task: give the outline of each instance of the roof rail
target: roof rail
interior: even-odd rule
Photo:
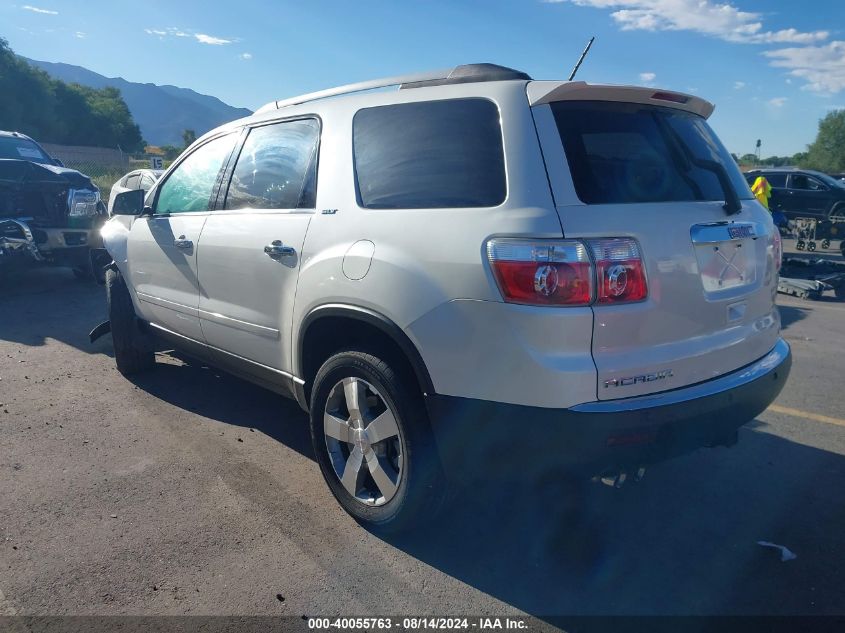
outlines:
[[[508,80],[512,79],[531,80],[530,76],[523,72],[489,63],[461,65],[451,69],[424,72],[372,80],[350,84],[306,94],[282,100],[272,101],[259,108],[256,113],[264,112],[317,100],[346,94],[395,86],[399,86],[403,89],[462,83]]]

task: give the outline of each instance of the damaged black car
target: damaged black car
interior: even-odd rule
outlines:
[[[89,177],[75,170],[64,167],[61,162],[53,158],[34,140],[22,133],[0,131],[0,274],[15,269],[41,264],[70,267],[78,278],[92,277],[92,266],[89,254],[92,248],[101,247],[99,228],[107,218],[107,209],[101,200],[99,190]]]

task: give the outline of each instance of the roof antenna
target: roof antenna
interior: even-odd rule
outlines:
[[[589,51],[596,37],[594,36],[590,38],[590,39],[580,57],[578,61],[572,71],[567,81],[572,81]]]

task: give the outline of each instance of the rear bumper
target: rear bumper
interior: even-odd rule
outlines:
[[[737,429],[757,416],[777,397],[788,377],[791,365],[791,350],[782,338],[767,355],[748,366],[710,381],[679,389],[641,397],[589,403],[566,409],[549,409],[430,394],[426,402],[442,462],[450,476],[463,479],[491,473],[518,474],[564,469],[593,475],[655,463],[705,446],[730,445],[735,441]]]

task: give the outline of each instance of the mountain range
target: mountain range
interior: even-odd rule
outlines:
[[[94,88],[113,87],[119,89],[135,121],[139,126],[144,139],[152,145],[183,145],[182,134],[185,129],[192,129],[199,136],[223,123],[252,114],[250,109],[233,107],[215,97],[198,93],[192,90],[169,85],[131,82],[119,77],[113,78],[106,77],[83,67],[62,63],[47,62],[23,58],[28,63],[47,72],[53,78]]]

